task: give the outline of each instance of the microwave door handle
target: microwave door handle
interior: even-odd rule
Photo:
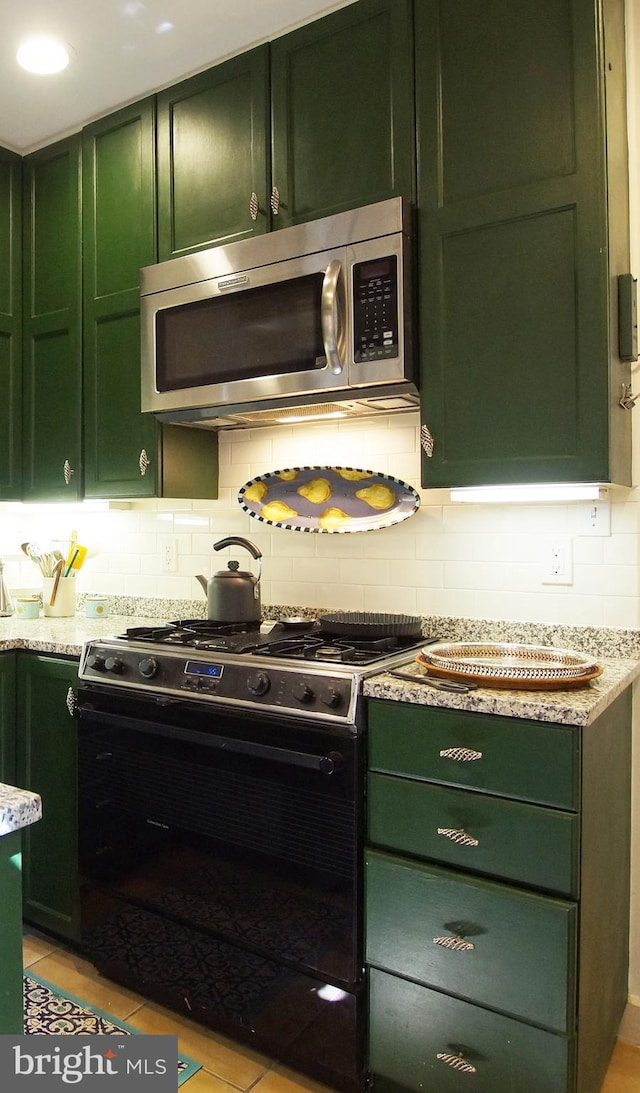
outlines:
[[[327,363],[331,372],[336,375],[341,375],[345,366],[340,351],[340,316],[342,300],[340,296],[342,265],[338,259],[334,259],[328,264],[324,277],[321,296],[321,330]]]

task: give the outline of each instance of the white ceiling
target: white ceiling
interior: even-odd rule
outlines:
[[[78,129],[87,122],[205,68],[230,55],[268,39],[354,0],[149,0],[0,0],[0,145],[23,154]],[[67,69],[59,75],[37,76],[25,72],[15,62],[16,49],[27,36],[52,34],[71,46],[72,60]]]

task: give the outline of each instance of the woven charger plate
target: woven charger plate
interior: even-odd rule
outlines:
[[[436,644],[425,648],[416,656],[416,661],[432,675],[457,680],[471,680],[488,688],[557,690],[584,686],[602,674],[602,668],[584,654],[550,647],[510,643],[453,642]]]

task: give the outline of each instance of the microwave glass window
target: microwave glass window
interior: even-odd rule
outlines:
[[[323,273],[301,277],[220,295],[204,300],[159,310],[156,315],[157,386],[159,391],[177,390],[191,387],[319,369],[326,366],[321,328],[320,307]]]
[[[353,267],[354,332],[354,360],[358,363],[397,357],[399,352],[398,327],[398,263],[395,254],[383,258],[356,263]]]

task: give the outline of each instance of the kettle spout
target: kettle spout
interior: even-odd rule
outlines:
[[[195,578],[200,584],[206,596],[208,590],[208,581],[203,575],[199,574]]]

